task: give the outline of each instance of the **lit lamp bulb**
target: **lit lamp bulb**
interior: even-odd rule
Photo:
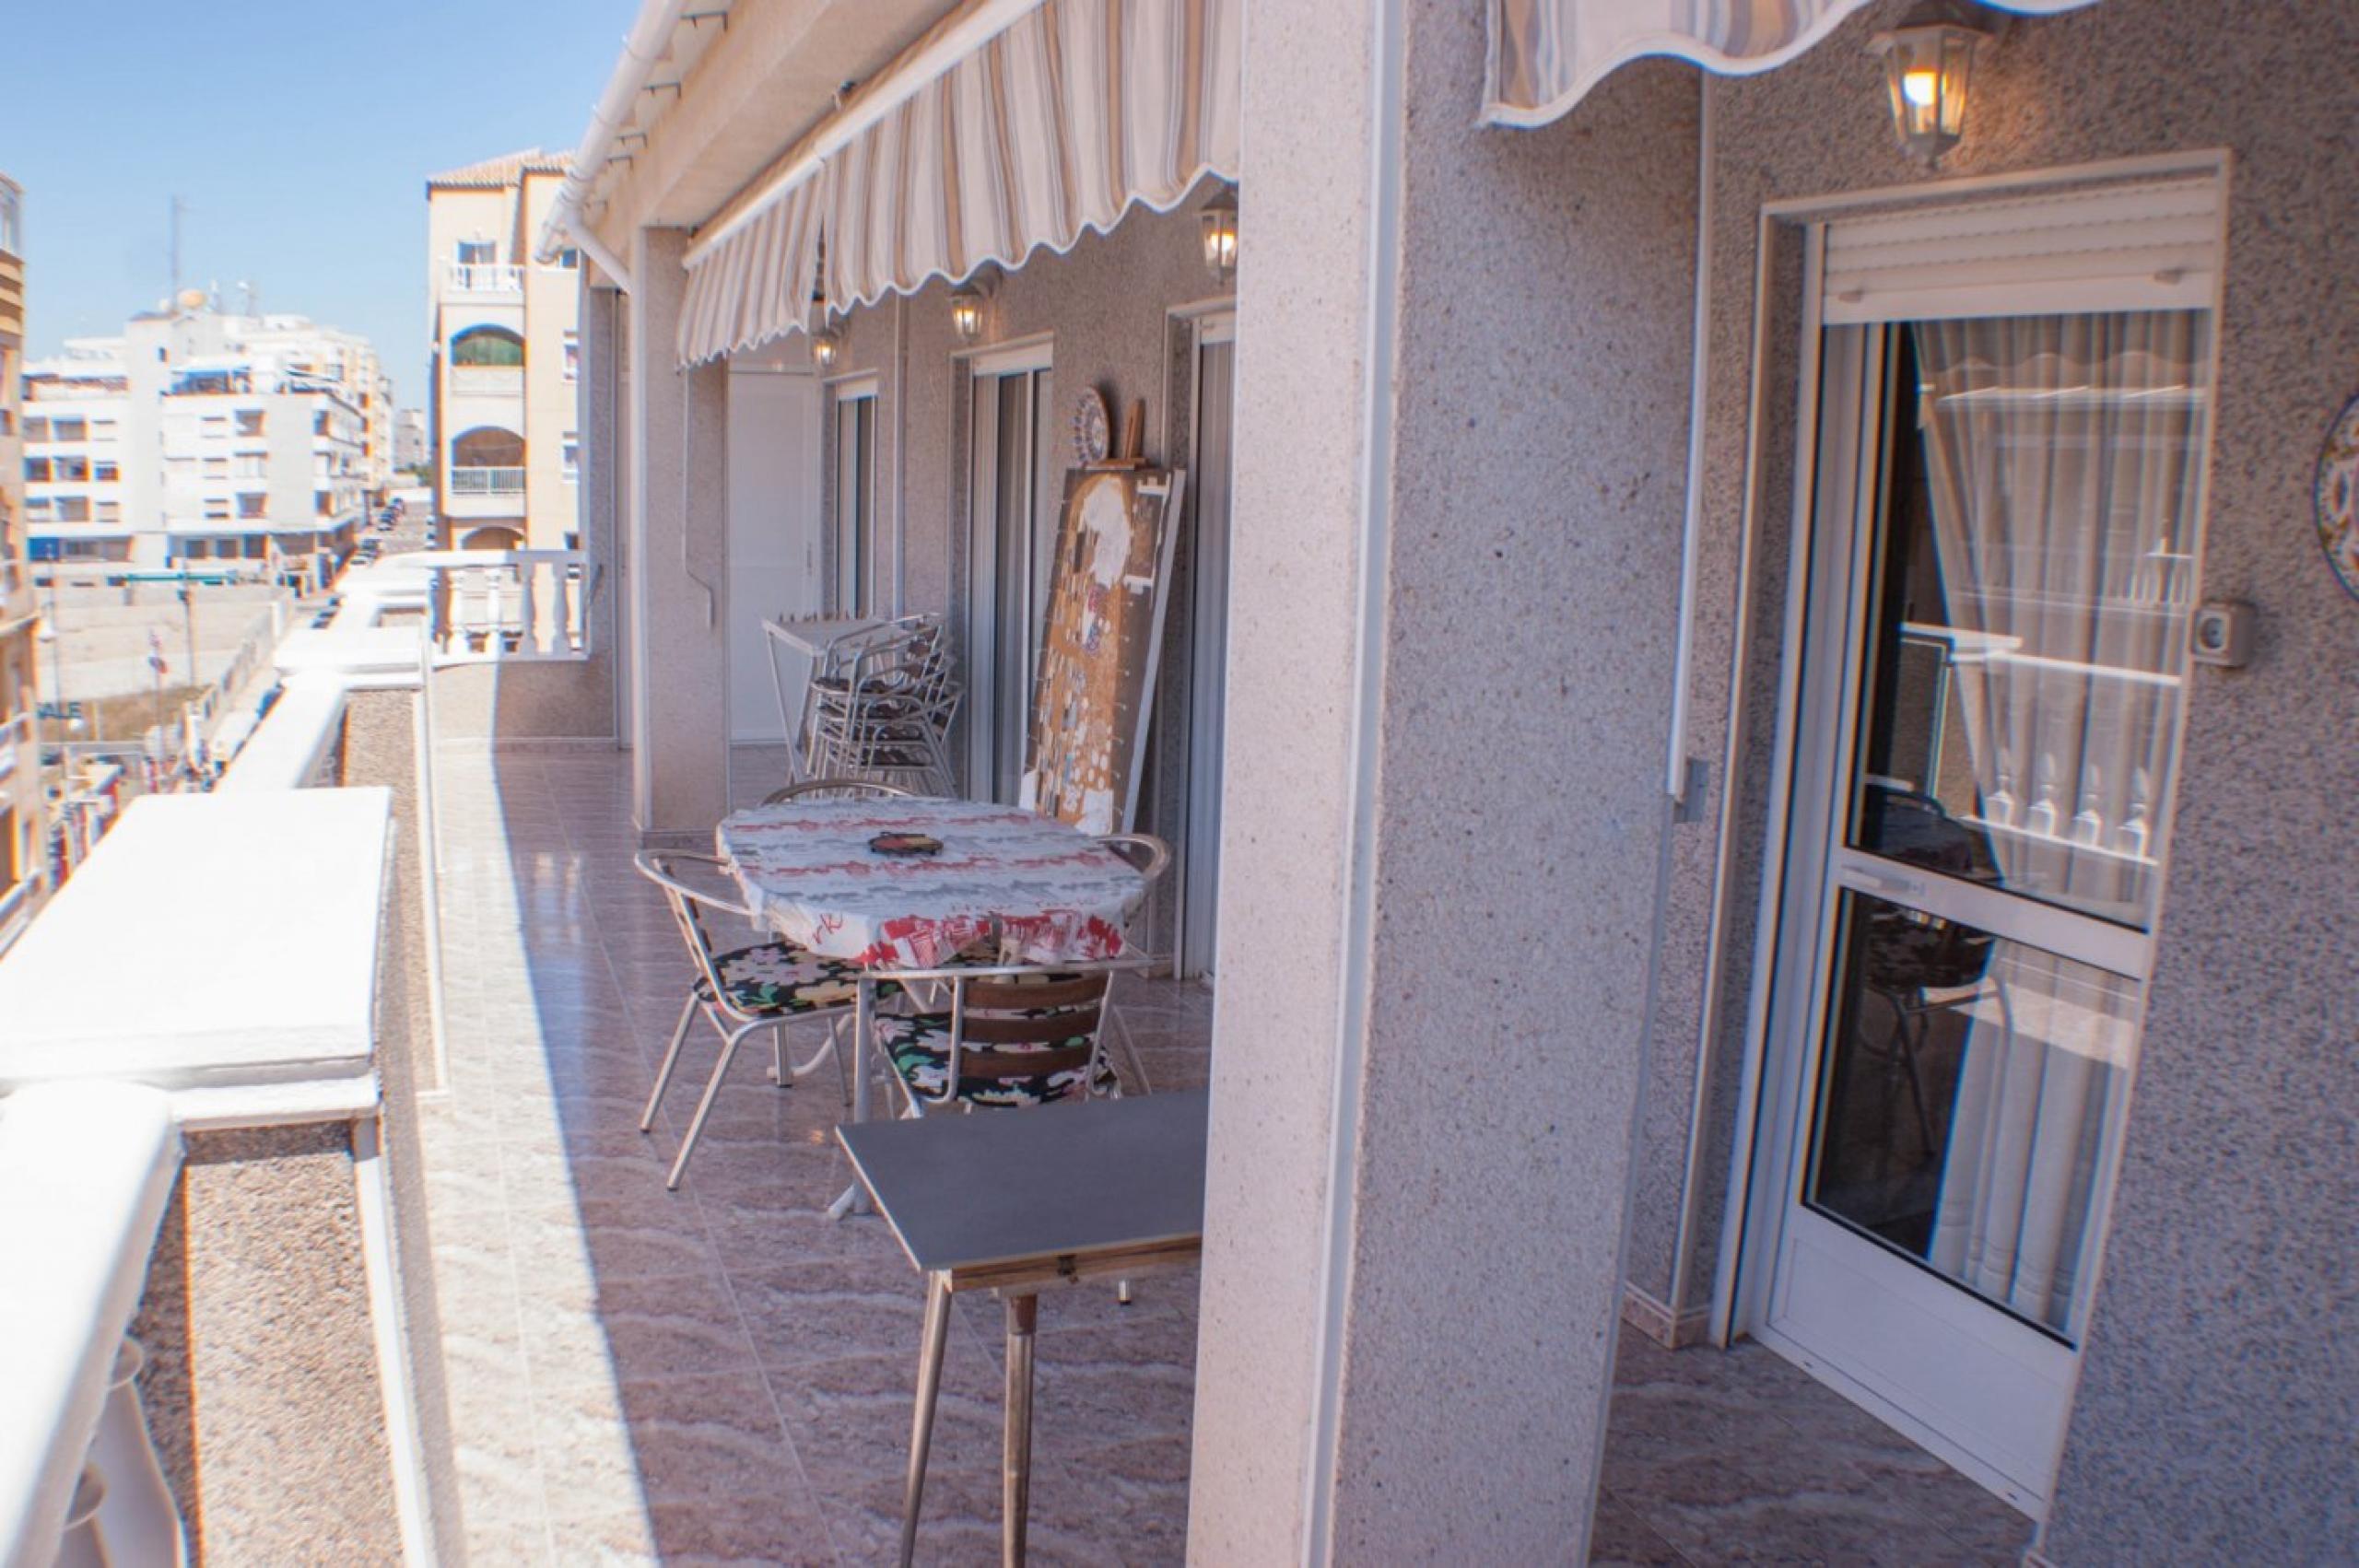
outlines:
[[[951,322],[954,333],[961,342],[972,343],[981,336],[983,326],[983,302],[980,292],[970,287],[959,287],[950,293]]]
[[[835,369],[840,357],[842,344],[841,333],[831,326],[825,326],[811,335],[810,347],[815,367],[822,374],[827,374]]]
[[[1200,214],[1203,261],[1215,284],[1226,286],[1234,275],[1239,250],[1238,212],[1235,186],[1225,185],[1207,203]]]
[[[1962,135],[1976,51],[1990,35],[1962,8],[1942,0],[1913,9],[1896,28],[1874,35],[1870,46],[1884,62],[1896,136],[1905,151],[1931,165],[1957,144]]]

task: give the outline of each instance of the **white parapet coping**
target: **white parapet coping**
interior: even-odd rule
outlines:
[[[328,627],[301,627],[288,632],[274,654],[275,665],[285,678],[318,675],[361,677],[375,675],[399,676],[405,684],[415,685],[420,676],[421,631],[417,626],[350,626],[344,623],[348,607]]]
[[[110,1370],[140,1298],[155,1238],[176,1181],[183,1150],[167,1094],[128,1083],[64,1082],[26,1088],[0,1102],[0,1563],[8,1568],[48,1568],[108,1391]]]
[[[283,683],[278,698],[245,740],[216,788],[217,795],[302,790],[311,782],[340,738],[347,689],[341,679],[327,675],[301,677]]]
[[[65,1078],[110,1078],[182,1094],[205,1126],[292,1119],[297,1106],[373,1106],[373,1035],[381,916],[388,889],[392,791],[381,787],[154,796],[136,801],[0,964],[0,1091]]]

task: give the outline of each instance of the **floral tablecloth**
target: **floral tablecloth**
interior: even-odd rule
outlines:
[[[1014,807],[960,800],[805,800],[736,813],[719,825],[716,844],[762,919],[786,940],[819,954],[874,968],[936,966],[985,938],[998,937],[1002,962],[1050,964],[1110,958],[1123,952],[1123,925],[1144,898],[1146,883],[1136,869],[1070,825]],[[891,858],[868,848],[869,839],[882,833],[928,834],[944,845],[933,857]]]

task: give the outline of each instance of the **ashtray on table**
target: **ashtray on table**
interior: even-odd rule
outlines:
[[[904,832],[887,832],[876,835],[868,841],[868,847],[876,854],[896,858],[928,857],[938,854],[943,847],[940,840],[928,835]]]

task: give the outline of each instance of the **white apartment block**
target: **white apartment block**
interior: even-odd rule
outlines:
[[[394,418],[392,462],[394,469],[405,471],[417,468],[426,462],[428,448],[424,411],[417,408],[405,408],[398,411]]]
[[[108,572],[192,569],[241,576],[288,575],[323,583],[351,545],[371,501],[391,481],[391,389],[367,340],[290,315],[222,315],[192,290],[176,308],[136,316],[119,338],[69,340],[62,355],[27,364],[22,427],[27,521],[32,559]]]
[[[0,950],[6,947],[43,899],[48,881],[44,797],[36,729],[39,680],[37,639],[38,610],[28,564],[22,509],[18,369],[25,327],[21,189],[0,174]]]
[[[549,264],[534,263],[529,252],[565,178],[565,158],[530,149],[430,176],[427,183],[429,231],[428,281],[433,357],[429,418],[438,515],[445,545],[478,548],[570,548],[578,542],[579,317],[576,258],[569,252]]]

